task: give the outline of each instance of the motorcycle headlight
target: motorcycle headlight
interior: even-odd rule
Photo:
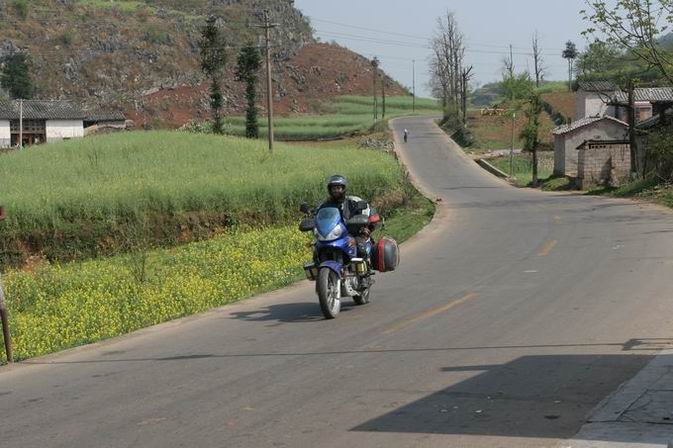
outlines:
[[[323,236],[318,233],[317,236],[319,241],[332,241],[337,239],[341,237],[343,233],[343,229],[341,225],[339,225],[332,230],[327,236]]]

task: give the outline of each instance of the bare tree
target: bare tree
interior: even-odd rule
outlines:
[[[540,49],[539,44],[539,33],[536,31],[533,36],[532,41],[533,59],[536,87],[540,87],[541,82],[543,81],[546,70]]]
[[[432,41],[433,56],[430,64],[431,68],[431,80],[430,85],[436,95],[440,97],[447,114],[451,111],[461,116],[461,110],[464,106],[463,96],[466,89],[463,85],[465,81],[464,72],[465,46],[463,34],[459,30],[458,24],[453,13],[447,12],[446,16],[438,19],[437,31]]]

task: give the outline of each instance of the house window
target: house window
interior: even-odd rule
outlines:
[[[40,134],[44,134],[46,130],[46,122],[43,120],[23,120],[23,133]],[[10,123],[10,129],[12,133],[19,133],[19,120],[12,120]]]

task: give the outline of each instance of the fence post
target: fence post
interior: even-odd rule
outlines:
[[[6,354],[8,363],[13,363],[13,355],[11,337],[9,329],[8,313],[5,302],[4,292],[2,284],[2,280],[0,277],[0,318],[2,326],[2,330]]]

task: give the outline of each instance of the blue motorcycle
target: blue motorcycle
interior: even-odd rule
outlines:
[[[357,235],[360,229],[379,219],[378,215],[370,216],[359,214],[344,221],[338,208],[330,207],[321,208],[315,213],[303,203],[300,210],[306,215],[299,225],[301,231],[306,232],[313,231],[316,240],[314,245],[313,262],[304,266],[307,278],[316,282],[316,289],[321,309],[326,319],[335,319],[341,310],[341,298],[352,297],[356,305],[363,305],[369,303],[370,289],[373,283],[372,277],[374,274],[369,265],[369,260],[372,249],[371,239],[366,242],[366,258],[359,258],[357,254],[356,239],[351,235]],[[358,211],[362,212],[370,208],[366,202],[358,202]]]

